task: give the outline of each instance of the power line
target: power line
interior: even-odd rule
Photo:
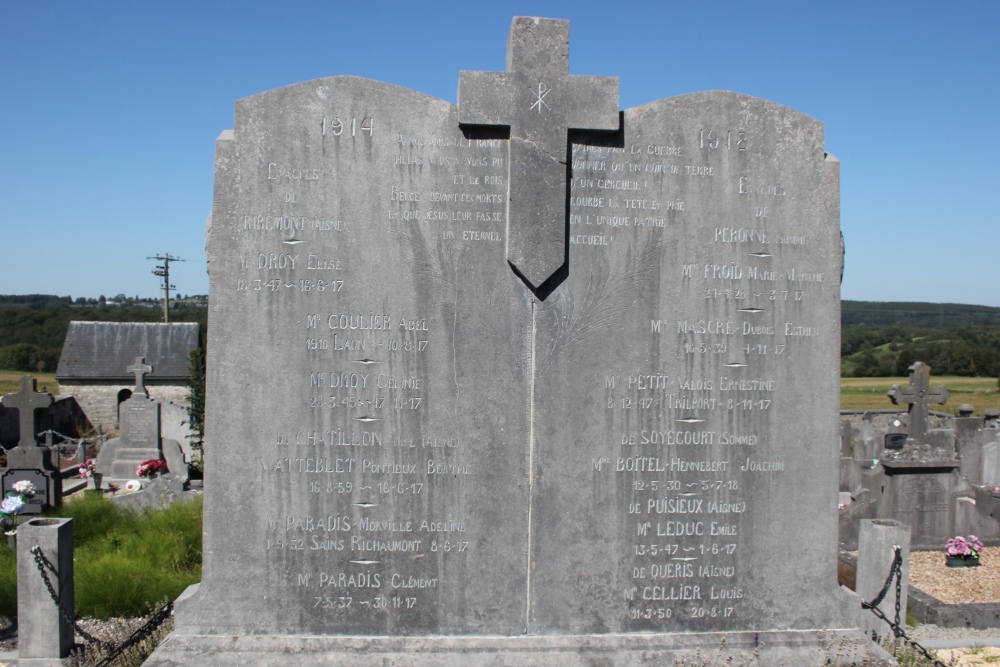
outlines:
[[[176,286],[170,284],[169,275],[169,268],[170,262],[186,261],[180,258],[172,256],[167,252],[162,255],[150,256],[146,258],[162,262],[164,263],[158,266],[151,272],[155,275],[163,278],[164,304],[164,322],[168,324],[169,318],[170,290],[176,289]]]

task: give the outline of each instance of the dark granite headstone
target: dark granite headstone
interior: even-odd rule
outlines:
[[[12,489],[13,484],[22,479],[28,479],[36,484],[36,492],[23,512],[37,513],[46,508],[60,506],[62,499],[62,478],[59,472],[58,455],[51,449],[51,431],[47,437],[45,445],[38,445],[36,439],[37,411],[50,406],[54,400],[49,392],[38,392],[35,379],[25,376],[20,379],[18,392],[4,395],[0,400],[5,407],[17,409],[19,414],[19,445],[7,451],[3,480],[3,494]]]
[[[204,577],[199,591],[176,610],[176,629],[147,664],[273,664],[292,653],[297,664],[666,664],[686,651],[715,649],[723,638],[734,654],[763,648],[769,662],[811,660],[822,635],[865,651],[855,614],[860,604],[836,586],[840,239],[838,162],[824,152],[821,123],[768,101],[722,91],[661,100],[622,112],[619,124],[608,123],[611,81],[582,86],[566,70],[566,23],[542,19],[514,19],[507,73],[462,73],[459,106],[379,82],[336,76],[269,91],[237,102],[235,128],[217,141],[216,186],[208,247],[211,293],[207,384]]]
[[[928,408],[930,403],[945,404],[950,396],[945,386],[930,387],[930,368],[923,362],[918,361],[909,368],[909,384],[905,386],[893,385],[887,394],[895,405],[908,404],[909,418],[909,436],[918,443],[923,443],[927,435]]]
[[[20,380],[18,392],[4,395],[0,400],[4,407],[17,409],[19,414],[19,429],[20,433],[18,447],[33,447],[37,446],[36,433],[36,410],[49,407],[53,401],[52,395],[47,392],[38,392],[36,380],[25,375]]]

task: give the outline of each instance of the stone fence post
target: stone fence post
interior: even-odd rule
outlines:
[[[861,520],[859,538],[856,592],[866,602],[870,602],[879,594],[890,572],[897,545],[901,547],[902,561],[900,596],[900,625],[905,627],[911,530],[909,526],[893,520]],[[873,630],[880,640],[892,640],[895,636],[891,628],[868,610],[862,610],[861,628],[869,635]],[[890,619],[894,619],[896,611],[896,586],[894,581],[877,608]]]
[[[19,655],[19,664],[37,666],[62,665],[61,659],[67,657],[74,643],[74,630],[72,624],[63,617],[53,600],[38,569],[32,548],[37,545],[51,566],[46,565],[46,573],[64,609],[72,615],[74,605],[72,519],[40,518],[28,521],[17,528],[17,571]]]

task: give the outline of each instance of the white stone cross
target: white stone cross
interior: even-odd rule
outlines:
[[[135,359],[134,364],[126,368],[126,371],[135,375],[135,385],[133,388],[133,394],[141,393],[143,395],[148,396],[148,391],[144,384],[144,374],[153,372],[153,367],[145,363],[144,357],[140,356]]]

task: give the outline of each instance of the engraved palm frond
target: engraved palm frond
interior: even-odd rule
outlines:
[[[666,244],[659,234],[648,236],[634,253],[626,251],[623,262],[613,260],[605,275],[595,272],[591,277],[584,297],[578,308],[573,300],[567,305],[564,301],[543,302],[540,307],[542,312],[558,307],[565,311],[562,317],[557,318],[558,335],[553,338],[550,347],[540,357],[541,363],[557,356],[566,350],[582,342],[616,322],[622,313],[634,307],[638,300],[628,297],[652,280],[652,275],[660,269],[659,259]]]
[[[487,287],[485,307],[481,305],[481,299],[474,298],[480,304],[469,307],[459,307],[462,294],[478,293],[482,286],[470,284],[468,276],[463,273],[463,257],[467,249],[463,248],[453,253],[431,254],[423,239],[408,231],[403,230],[398,232],[408,243],[412,252],[412,259],[408,261],[413,267],[415,276],[434,283],[434,293],[438,296],[443,315],[453,326],[453,335],[457,336],[460,329],[469,331],[478,338],[489,341],[499,354],[513,354],[518,358],[524,356],[524,342],[522,332],[527,325],[519,320],[524,317],[516,315],[514,305],[515,299],[506,262],[499,262],[497,270],[492,276],[493,287]]]

